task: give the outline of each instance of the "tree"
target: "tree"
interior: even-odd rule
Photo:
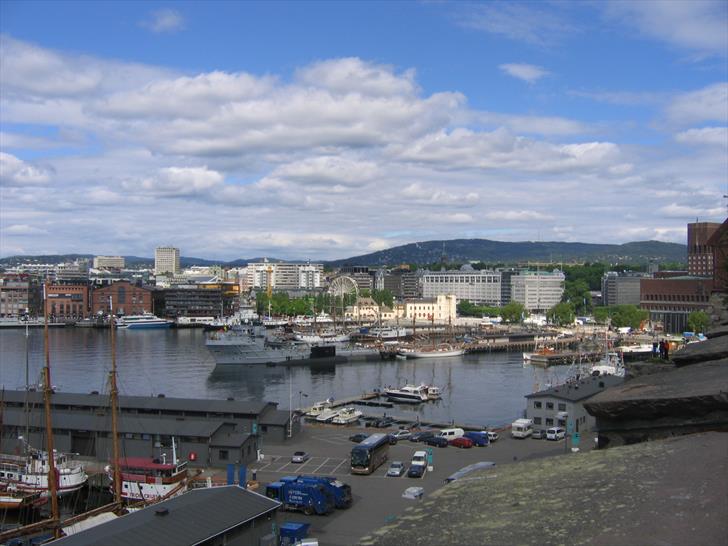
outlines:
[[[565,289],[562,298],[562,302],[570,303],[573,306],[574,312],[581,315],[585,315],[589,313],[592,307],[591,302],[591,296],[587,282],[583,279],[577,279],[579,280],[571,281],[567,280],[565,284]]]
[[[573,305],[567,302],[561,302],[556,305],[547,312],[547,317],[550,322],[560,326],[573,325],[575,318],[575,313]]]
[[[710,324],[710,320],[708,315],[703,311],[698,310],[690,313],[687,320],[688,328],[692,331],[696,333],[704,333]]]
[[[371,295],[372,299],[380,305],[383,305],[392,309],[393,305],[394,297],[392,293],[387,288],[382,290],[373,290]]]
[[[516,302],[511,302],[501,308],[500,314],[504,322],[520,322],[525,314],[525,308],[523,304]]]

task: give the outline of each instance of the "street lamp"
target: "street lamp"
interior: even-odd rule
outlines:
[[[304,393],[303,392],[299,390],[299,410],[302,409],[302,397],[308,397],[308,394]]]

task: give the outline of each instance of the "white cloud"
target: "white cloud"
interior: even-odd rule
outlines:
[[[50,180],[49,172],[44,168],[32,165],[8,153],[0,152],[0,183],[4,186],[34,186],[47,184]]]
[[[708,121],[728,122],[728,82],[714,84],[699,90],[678,95],[667,107],[667,114],[669,119],[677,123],[698,123]]]
[[[541,220],[550,220],[554,218],[553,215],[547,215],[536,211],[528,210],[505,210],[501,211],[491,211],[484,214],[484,217],[489,220],[506,221],[518,221]]]
[[[449,213],[447,214],[439,215],[433,220],[437,220],[444,221],[445,223],[460,224],[465,224],[474,222],[472,215],[465,213]]]
[[[675,135],[675,140],[679,142],[694,145],[713,145],[717,146],[728,147],[728,127],[705,127],[690,129],[679,133]]]
[[[48,233],[47,230],[42,229],[37,227],[26,224],[14,224],[7,227],[3,230],[7,235],[28,236],[44,235]]]
[[[386,97],[393,95],[413,96],[418,92],[418,88],[414,81],[415,71],[410,69],[401,74],[396,74],[392,66],[371,63],[365,62],[358,58],[341,58],[332,60],[321,61],[300,69],[296,73],[296,81],[305,86],[325,89],[330,92],[344,94],[352,93],[365,95]]]
[[[549,74],[549,72],[541,67],[535,65],[520,63],[510,63],[508,64],[502,64],[498,66],[503,72],[511,76],[529,83],[533,83],[545,76]]]
[[[166,197],[185,197],[207,192],[222,185],[224,177],[219,173],[204,166],[202,167],[168,167],[159,170],[156,176],[138,180],[125,180],[122,185],[125,190]]]
[[[660,213],[667,217],[682,218],[693,221],[696,218],[711,218],[721,216],[725,211],[719,207],[704,207],[688,206],[676,203],[672,203],[666,206],[660,208]]]
[[[370,161],[357,161],[342,157],[324,156],[309,158],[286,164],[276,168],[271,175],[272,179],[283,179],[304,184],[334,186],[338,185],[347,186],[360,186],[371,181],[377,176],[378,170],[376,164]]]
[[[631,1],[612,0],[601,5],[608,17],[619,19],[623,24],[637,29],[645,35],[668,43],[675,46],[700,52],[725,56],[728,52],[728,4],[723,0],[691,0],[687,1],[669,0]]]
[[[150,30],[156,33],[170,33],[179,31],[185,29],[185,22],[184,18],[177,10],[169,9],[160,9],[149,14],[148,18],[140,23],[141,26]]]

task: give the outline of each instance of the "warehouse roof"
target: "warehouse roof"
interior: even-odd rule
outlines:
[[[548,397],[562,399],[574,402],[586,399],[610,387],[622,384],[624,382],[624,378],[611,375],[605,375],[596,377],[590,376],[576,381],[572,381],[537,392],[526,395],[526,398],[543,398]]]

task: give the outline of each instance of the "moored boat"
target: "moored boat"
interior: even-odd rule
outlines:
[[[448,346],[446,347],[439,347],[427,349],[418,349],[404,348],[399,350],[398,354],[407,358],[438,358],[460,356],[465,354],[465,349],[459,348],[453,348]]]
[[[353,407],[345,407],[339,411],[337,415],[332,419],[332,423],[337,424],[350,424],[356,422],[364,414],[360,411]]]
[[[0,454],[0,485],[9,490],[15,490],[25,493],[39,493],[44,496],[48,496],[49,492],[48,474],[49,470],[48,452],[38,450],[30,450],[27,456],[8,455]],[[58,475],[57,486],[57,492],[59,496],[76,491],[85,485],[88,479],[83,463],[70,459],[67,454],[54,452],[54,464]]]
[[[329,408],[323,410],[316,418],[316,422],[328,422],[334,419],[338,414],[340,410],[333,408]]]
[[[332,400],[328,398],[327,400],[316,402],[304,415],[308,417],[317,417],[325,410],[331,408]]]
[[[158,317],[151,313],[144,313],[141,315],[128,315],[120,317],[116,321],[117,328],[134,329],[144,329],[167,328],[171,327],[172,322]]]
[[[169,462],[149,457],[130,457],[120,459],[121,495],[125,500],[153,502],[179,494],[184,493],[187,489],[187,462]],[[111,466],[107,466],[105,470],[111,481],[110,490],[114,492],[113,474]]]
[[[427,387],[423,386],[406,385],[400,388],[388,388],[384,391],[387,398],[395,402],[414,403],[421,403],[428,400]]]

